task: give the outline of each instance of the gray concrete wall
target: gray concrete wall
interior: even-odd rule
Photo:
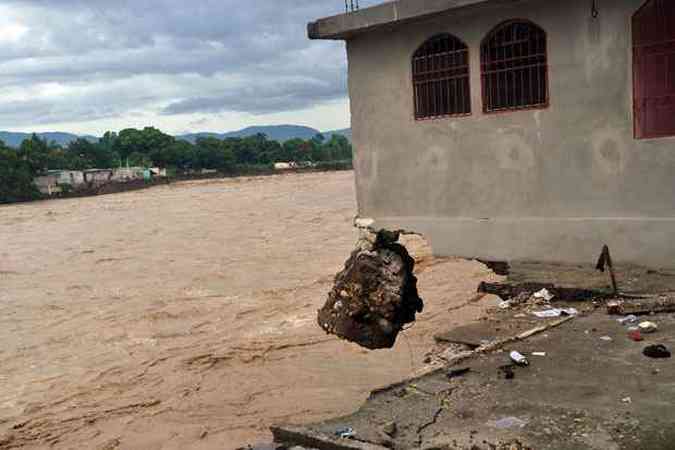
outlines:
[[[428,236],[437,254],[512,260],[539,260],[563,262],[590,262],[597,257],[604,242],[610,245],[616,260],[654,266],[675,267],[675,139],[636,140],[633,136],[631,17],[643,0],[599,0],[600,17],[592,19],[588,0],[547,1],[532,0],[449,16],[438,16],[426,21],[360,35],[348,41],[350,92],[359,215],[376,219],[378,225],[416,230]],[[550,105],[547,109],[486,115],[482,111],[479,50],[482,38],[501,21],[516,18],[531,19],[548,33]],[[465,41],[471,50],[472,117],[418,121],[414,120],[410,57],[425,40],[439,32],[450,32]]]

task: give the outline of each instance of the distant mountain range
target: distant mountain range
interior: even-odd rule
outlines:
[[[60,145],[66,145],[72,141],[81,137],[95,142],[99,138],[92,136],[85,135],[79,136],[74,134],[61,132],[48,132],[44,133],[35,133],[40,137],[50,142],[55,142]],[[11,147],[19,147],[24,140],[31,137],[33,133],[10,132],[0,131],[0,140]]]
[[[306,140],[310,139],[318,134],[323,134],[328,140],[333,135],[342,135],[351,141],[351,129],[346,129],[323,132],[309,127],[293,125],[279,125],[277,126],[260,126],[248,127],[241,130],[223,133],[217,133],[207,132],[187,134],[176,136],[177,139],[182,139],[193,143],[200,137],[214,137],[221,139],[236,137],[243,137],[252,136],[261,133],[266,135],[269,139],[284,142],[288,140],[298,138]],[[93,141],[97,141],[97,137],[86,135],[79,135],[61,132],[49,132],[45,133],[37,133],[41,138],[51,142],[55,142],[60,145],[68,145],[70,142],[79,138],[83,138]],[[0,131],[0,139],[6,144],[12,147],[18,147],[25,139],[30,138],[31,133],[10,132]]]

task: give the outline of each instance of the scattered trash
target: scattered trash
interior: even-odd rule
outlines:
[[[506,366],[501,366],[499,369],[502,374],[503,374],[505,379],[510,380],[514,379],[515,378],[515,374],[513,370],[513,366],[509,365],[504,365]]]
[[[636,342],[640,342],[644,340],[643,336],[638,328],[631,328],[629,331],[628,335],[630,339]]]
[[[574,308],[564,308],[560,309],[558,308],[554,308],[545,311],[533,312],[534,315],[539,318],[556,318],[562,316],[575,316],[579,314],[578,310]]]
[[[514,315],[514,318],[527,318],[527,315],[522,313],[521,313]]]
[[[644,349],[643,354],[648,357],[653,358],[660,359],[671,358],[671,353],[662,343],[657,345],[653,345],[649,346]]]
[[[521,366],[528,366],[529,362],[525,356],[520,353],[516,351],[513,351],[510,353],[510,357],[513,362]]]
[[[344,427],[336,430],[335,435],[340,438],[343,439],[347,439],[355,436],[355,433],[352,427]]]
[[[630,315],[623,318],[617,320],[620,324],[625,325],[630,324],[634,324],[638,322],[638,317],[634,315]]]
[[[447,377],[450,379],[456,378],[464,375],[471,371],[471,369],[469,368],[463,368],[461,369],[457,369],[451,370],[447,373]]]
[[[608,314],[613,315],[619,315],[623,314],[624,309],[623,308],[623,303],[617,301],[607,302],[607,308]]]
[[[658,330],[658,326],[654,323],[653,322],[645,321],[646,322],[642,322],[639,324],[639,328],[642,333],[647,333],[647,334],[656,332]]]
[[[607,342],[611,342],[614,340],[609,336],[603,336],[599,338],[601,339],[600,340]]]
[[[533,352],[532,354],[533,356],[542,357],[546,357],[547,355],[547,353],[545,352]]]
[[[624,303],[612,302],[607,305],[609,314],[616,315],[632,314],[638,316],[655,314],[660,313],[675,313],[675,298],[664,297],[648,303]],[[617,304],[619,307],[610,307],[611,304]]]
[[[551,293],[548,289],[545,288],[533,294],[533,297],[536,299],[543,300],[547,302],[549,302],[555,298],[555,295]]]
[[[494,426],[499,429],[524,428],[528,423],[527,421],[520,419],[516,417],[508,417],[501,419],[494,422]]]
[[[632,403],[632,398],[630,397],[625,397],[627,398],[623,398],[622,401],[623,403],[630,404]]]
[[[498,305],[500,309],[508,309],[512,307],[512,305],[510,301],[503,301]]]

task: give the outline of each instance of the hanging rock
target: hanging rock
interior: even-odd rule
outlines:
[[[383,230],[376,234],[365,232],[357,245],[357,248],[346,263],[344,270],[336,276],[334,288],[329,294],[326,304],[318,313],[318,324],[328,333],[370,349],[393,348],[398,335],[405,325],[415,321],[416,314],[423,311],[423,302],[417,292],[417,280],[413,273],[415,262],[404,246],[398,242],[401,233]]]

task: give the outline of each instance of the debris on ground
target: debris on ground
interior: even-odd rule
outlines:
[[[671,353],[665,345],[659,344],[657,345],[653,345],[649,346],[644,349],[643,354],[648,357],[658,359],[664,359],[671,358]]]
[[[661,297],[657,298],[646,298],[637,300],[633,300],[629,302],[621,301],[614,301],[607,303],[607,312],[611,315],[623,315],[628,314],[636,316],[650,315],[662,313],[675,313],[675,298],[665,297]]]
[[[516,417],[507,417],[496,421],[493,424],[495,428],[502,429],[524,428],[528,423],[527,421],[520,419]]]
[[[629,315],[627,316],[616,320],[621,324],[624,325],[630,324],[634,324],[638,322],[638,317],[634,315]]]
[[[536,299],[543,300],[547,302],[551,302],[555,297],[555,294],[553,294],[547,289],[545,288],[533,294],[533,297]]]
[[[510,354],[510,359],[515,363],[518,365],[523,366],[528,366],[529,362],[525,356],[520,353],[516,351],[512,351]]]
[[[614,340],[609,336],[603,336],[599,338],[601,339],[600,340],[607,342],[611,342]]]
[[[336,436],[342,439],[347,439],[355,436],[355,434],[354,430],[350,427],[341,427],[336,430],[335,433]]]
[[[417,292],[417,279],[413,273],[415,262],[404,246],[398,242],[401,233],[383,230],[377,233],[364,232],[357,248],[346,263],[345,269],[336,276],[334,287],[330,293],[325,305],[318,313],[318,324],[327,332],[371,350],[393,347],[399,334],[405,325],[414,322],[417,314],[423,311],[423,302]]]
[[[545,352],[533,352],[532,354],[533,356],[542,357],[546,357],[547,355],[547,353]]]
[[[629,329],[629,331],[628,335],[630,339],[636,342],[640,342],[644,340],[644,339],[639,329],[640,328],[633,328]]]
[[[517,299],[514,303],[522,303],[531,299],[541,303],[547,303],[550,301],[545,298],[551,296],[551,300],[554,299],[564,301],[588,301],[600,298],[606,298],[607,294],[598,290],[558,287],[550,283],[536,283],[532,282],[522,283],[496,283],[482,282],[479,286],[478,291],[479,293],[495,295],[506,301]],[[534,297],[536,294],[540,294],[540,298]],[[547,295],[542,292],[546,289]]]
[[[539,318],[555,318],[563,316],[575,316],[579,314],[578,310],[574,308],[553,308],[548,310],[543,311],[533,312],[534,315]]]
[[[639,328],[642,333],[644,333],[648,334],[656,332],[658,329],[658,325],[652,322],[648,321],[644,321],[639,324]]]

